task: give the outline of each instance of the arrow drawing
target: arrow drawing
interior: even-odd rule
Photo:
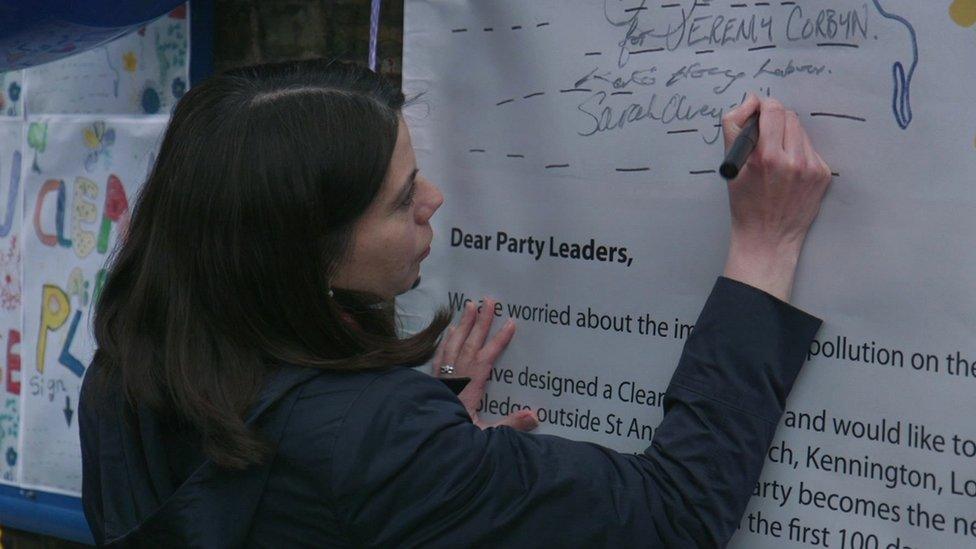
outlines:
[[[68,426],[70,427],[74,411],[71,407],[70,396],[65,396],[65,406],[63,410],[65,419]]]

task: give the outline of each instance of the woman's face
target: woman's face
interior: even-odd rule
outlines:
[[[347,258],[340,266],[333,282],[333,287],[367,292],[390,299],[410,289],[419,277],[420,262],[428,255],[433,234],[429,220],[443,202],[443,196],[435,185],[419,174],[409,132],[404,120],[400,116],[398,137],[388,171],[377,196],[354,226],[351,249]]]

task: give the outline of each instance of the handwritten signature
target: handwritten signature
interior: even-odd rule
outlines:
[[[721,128],[718,124],[724,112],[724,107],[703,103],[697,103],[686,95],[679,93],[663,96],[653,92],[646,103],[629,103],[618,109],[607,103],[609,94],[603,90],[595,93],[579,104],[578,110],[583,113],[592,121],[584,131],[577,132],[581,136],[588,137],[598,133],[619,130],[631,124],[643,121],[655,121],[665,125],[702,119],[708,119],[714,129],[714,135],[702,137],[707,144],[715,143],[721,134]]]

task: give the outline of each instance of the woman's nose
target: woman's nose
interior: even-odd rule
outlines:
[[[421,205],[416,209],[418,223],[427,223],[436,211],[442,204],[444,199],[443,195],[437,186],[425,178],[420,177],[417,182],[423,192]]]

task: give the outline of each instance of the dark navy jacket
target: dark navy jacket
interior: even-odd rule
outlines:
[[[664,418],[648,448],[641,454],[622,454],[598,445],[551,436],[522,433],[506,427],[482,430],[474,426],[453,392],[437,379],[404,367],[372,372],[340,373],[284,366],[267,383],[248,418],[277,448],[272,460],[243,472],[223,471],[205,460],[181,478],[170,438],[150,411],[126,407],[116,390],[97,396],[87,381],[82,391],[81,436],[84,463],[83,504],[98,543],[168,547],[426,546],[435,547],[723,547],[735,532],[760,471],[792,385],[820,321],[752,287],[720,277],[691,335],[666,394]],[[95,407],[95,397],[108,406]]]

